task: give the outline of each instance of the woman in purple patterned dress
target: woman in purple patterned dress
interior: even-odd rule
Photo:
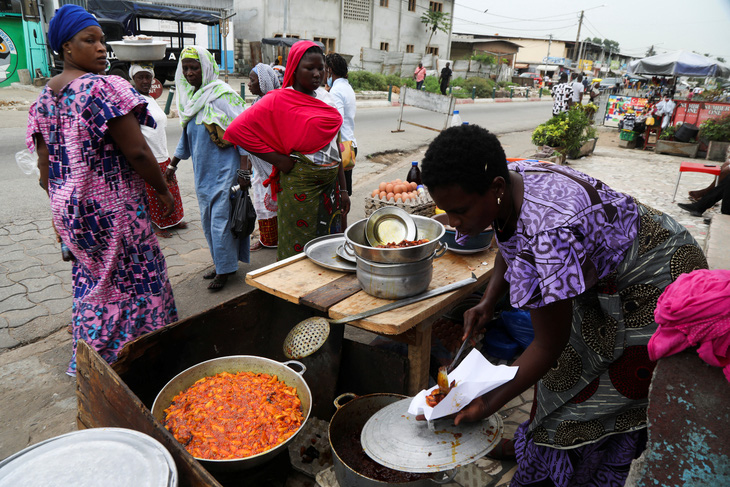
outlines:
[[[155,160],[140,130],[140,124],[154,126],[154,121],[147,111],[145,100],[121,77],[99,75],[106,67],[106,52],[102,31],[95,18],[78,6],[66,5],[57,11],[49,26],[49,39],[52,48],[64,58],[64,71],[51,79],[30,109],[26,143],[31,150],[37,149],[42,185],[50,196],[53,222],[62,240],[74,254],[72,323],[73,329],[73,355],[66,373],[76,375],[76,342],[82,338],[109,362],[113,362],[122,346],[137,337],[177,320],[177,313],[164,259],[151,225],[144,181],[154,187],[169,215],[173,209],[173,200]]]
[[[496,230],[498,249],[494,272],[480,303],[465,313],[465,332],[491,321],[497,300],[508,293],[512,306],[529,309],[536,338],[513,365],[520,366],[515,379],[475,400],[455,417],[455,423],[478,420],[491,415],[528,388],[537,385],[532,417],[517,429],[515,442],[518,465],[511,486],[624,485],[631,462],[645,449],[648,394],[654,363],[648,359],[647,344],[656,327],[653,312],[662,290],[684,272],[708,267],[703,253],[691,235],[674,220],[591,177],[566,167],[529,160],[507,163],[497,137],[478,126],[453,127],[441,133],[431,144],[422,163],[422,178],[436,204],[448,214],[450,223],[461,234],[474,236],[491,224]]]

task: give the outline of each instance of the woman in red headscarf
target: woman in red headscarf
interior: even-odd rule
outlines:
[[[305,244],[316,237],[343,231],[342,224],[350,205],[337,137],[343,119],[335,107],[326,103],[328,92],[319,88],[324,78],[325,67],[323,51],[312,41],[299,41],[291,48],[287,61],[287,70],[282,89],[272,91],[236,118],[226,131],[224,138],[273,165],[274,169],[267,183],[278,202],[278,231],[279,237],[277,260],[284,259],[302,251]]]

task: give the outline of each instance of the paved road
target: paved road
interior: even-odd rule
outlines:
[[[15,164],[15,152],[23,150],[27,112],[0,111],[0,172],[3,176],[0,180],[0,225],[19,219],[34,220],[40,216],[48,214],[48,200],[39,188],[35,179],[20,172]],[[409,125],[404,133],[391,133],[396,127],[400,109],[396,107],[375,108],[359,108],[357,116],[357,134],[360,157],[392,150],[410,151],[426,145],[437,133]],[[463,120],[478,123],[499,133],[529,130],[549,116],[550,104],[546,102],[528,103],[506,103],[459,105]],[[428,126],[443,127],[443,115],[407,107],[403,118]],[[171,119],[168,128],[168,150],[173,151],[181,133],[181,128],[176,119]],[[190,162],[182,162],[178,177],[182,185],[193,185],[192,171]],[[2,128],[14,120],[14,126]]]

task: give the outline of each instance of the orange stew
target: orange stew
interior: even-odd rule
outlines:
[[[391,242],[381,245],[379,245],[375,248],[402,248],[415,246],[423,244],[429,242],[429,239],[422,239],[418,240],[403,240],[399,243]]]
[[[165,426],[186,449],[195,457],[214,460],[223,460],[247,457],[269,450],[292,436],[299,428],[303,421],[302,405],[297,395],[296,388],[287,386],[274,375],[241,372],[234,374],[224,372],[211,377],[203,378],[173,398],[172,404],[165,411]]]

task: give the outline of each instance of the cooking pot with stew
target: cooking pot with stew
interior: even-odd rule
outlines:
[[[303,376],[307,368],[300,362],[293,360],[281,363],[264,357],[248,356],[228,356],[209,360],[188,368],[171,379],[158,394],[151,409],[152,414],[163,426],[165,422],[165,409],[171,405],[173,398],[181,392],[186,390],[200,379],[213,376],[223,372],[233,373],[246,372],[269,374],[276,377],[287,386],[296,388],[296,393],[301,403],[302,413],[302,422],[296,432],[284,441],[270,449],[257,454],[246,457],[227,460],[217,460],[195,457],[206,469],[212,472],[231,472],[243,470],[255,467],[267,462],[279,453],[301,430],[310,415],[312,404],[312,394]],[[302,370],[298,372],[293,370],[289,365],[294,365]]]

